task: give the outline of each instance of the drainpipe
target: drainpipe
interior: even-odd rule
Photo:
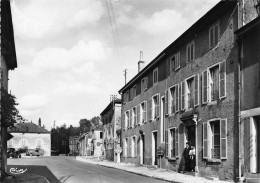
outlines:
[[[195,172],[198,173],[199,172],[198,167],[198,140],[197,136],[199,135],[197,135],[198,129],[198,115],[196,114],[193,115],[193,120],[195,123],[196,134],[195,139],[196,139],[195,144],[195,155],[196,159],[195,162],[196,160],[195,165],[196,163],[195,168]]]

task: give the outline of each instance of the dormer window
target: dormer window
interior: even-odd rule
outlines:
[[[216,23],[216,24],[210,27],[209,32],[209,47],[210,49],[214,47],[218,44],[219,40],[220,35],[219,37],[220,29],[219,31],[220,27],[219,29],[219,23]]]
[[[187,48],[187,62],[190,62],[194,60],[195,58],[195,45],[193,40],[192,42],[191,42],[188,44],[186,50]]]

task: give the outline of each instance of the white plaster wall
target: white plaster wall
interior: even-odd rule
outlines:
[[[37,141],[38,139],[41,140],[41,149],[45,150],[44,151],[44,156],[50,156],[51,154],[51,138],[50,134],[46,134],[30,133],[12,133],[10,134],[14,137],[10,140],[11,142],[12,140],[12,147],[15,148],[17,149],[22,147],[22,139],[26,139],[26,146],[28,146],[28,149],[36,149],[37,147]],[[8,140],[8,144],[10,144],[10,143]],[[11,146],[9,146],[7,147],[11,147]]]

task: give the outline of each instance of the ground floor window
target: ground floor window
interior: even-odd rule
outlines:
[[[227,159],[227,119],[212,119],[214,120],[210,120],[207,122],[203,123],[203,158],[206,159]]]

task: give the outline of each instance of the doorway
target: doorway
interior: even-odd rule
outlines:
[[[195,125],[190,125],[192,126],[186,126],[186,131],[185,135],[186,133],[186,138],[187,142],[190,142],[190,146],[195,146],[196,144],[196,130]]]
[[[144,148],[145,143],[144,134],[140,135],[140,163],[141,165],[144,164],[144,156],[145,152],[144,154],[145,146]]]
[[[157,165],[157,131],[153,131],[155,132],[152,132],[152,165]]]

